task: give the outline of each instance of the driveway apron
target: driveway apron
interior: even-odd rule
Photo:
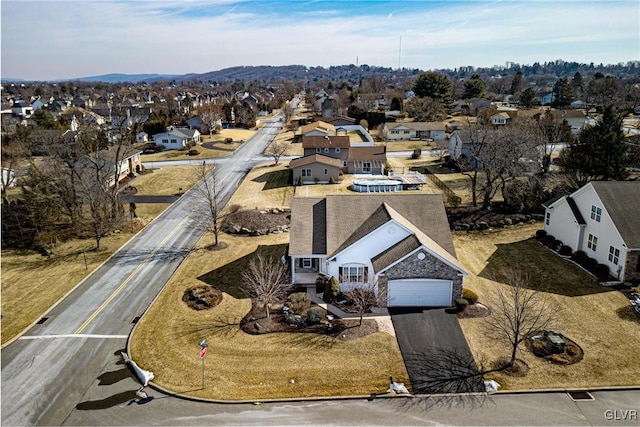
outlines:
[[[414,394],[483,392],[484,388],[483,380],[479,373],[469,347],[463,334],[456,315],[443,308],[426,309],[422,308],[389,308],[396,334],[398,343],[408,372]]]

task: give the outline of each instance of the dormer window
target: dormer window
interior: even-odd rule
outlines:
[[[322,149],[320,148],[316,148],[316,153],[321,153],[322,151]]]
[[[329,149],[327,146],[325,149],[324,147],[324,152],[327,153],[329,153]]]
[[[336,147],[335,150],[336,153],[340,153],[341,149],[338,147]]]

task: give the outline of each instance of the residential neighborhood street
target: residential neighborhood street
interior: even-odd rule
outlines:
[[[79,402],[90,386],[101,374],[106,363],[124,350],[128,335],[137,317],[142,315],[208,227],[209,218],[201,213],[206,211],[205,201],[198,197],[198,192],[195,188],[183,196],[92,274],[19,339],[2,349],[2,424],[7,425],[60,425]],[[258,157],[279,131],[281,124],[276,116],[251,139],[230,156],[217,162],[221,205],[226,204],[246,174],[255,164]]]

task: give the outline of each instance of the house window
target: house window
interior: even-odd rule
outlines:
[[[301,171],[302,177],[310,177],[312,176],[311,169],[302,169]]]
[[[305,268],[312,268],[312,259],[310,258],[303,258],[302,261],[302,267]]]
[[[347,167],[348,164],[346,160],[343,160],[343,167]]]
[[[166,144],[167,143],[170,141],[167,139],[162,139],[162,142]]]
[[[327,147],[325,147],[324,150],[325,153],[329,153],[329,150],[331,150]]]
[[[341,149],[338,147],[336,147],[335,150],[336,153],[340,153]]]
[[[610,246],[608,260],[613,263],[613,264],[618,265],[620,252],[619,249],[615,248],[614,246]]]
[[[316,148],[316,153],[321,153],[322,151],[322,149],[320,148]]]
[[[324,169],[324,175],[328,175],[328,169]]]
[[[171,139],[171,143],[174,144],[178,143],[177,142],[177,139]]]
[[[589,234],[588,241],[588,248],[595,252],[597,247],[597,242],[598,238],[595,236],[591,234]]]
[[[392,129],[391,134],[399,134],[399,131],[397,130],[393,130]]]
[[[364,266],[342,266],[339,270],[340,281],[346,283],[366,283],[368,279],[368,267]]]
[[[410,130],[404,130],[404,134],[410,134]]]
[[[591,219],[593,219],[597,222],[600,222],[601,220],[602,209],[593,205],[592,204],[591,211]]]
[[[550,224],[550,216],[551,216],[550,212],[546,212],[545,219],[545,224],[548,225]]]
[[[371,172],[371,162],[363,162],[362,165],[362,171],[365,172]]]

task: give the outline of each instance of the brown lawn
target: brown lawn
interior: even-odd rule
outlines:
[[[163,167],[151,169],[147,169],[146,173],[138,176],[134,179],[128,182],[127,185],[134,186],[137,190],[136,195],[146,195],[169,196],[176,195],[181,187],[185,192],[199,180],[198,175],[201,166],[173,166],[171,167]]]
[[[262,245],[260,250],[284,253],[289,237],[287,233],[260,237],[222,235],[221,240],[226,245],[225,249],[213,251],[204,248],[211,244],[212,237],[208,234],[183,264],[135,329],[131,342],[131,356],[144,368],[154,372],[155,383],[170,390],[191,396],[228,400],[318,396],[359,395],[384,392],[388,386],[388,377],[392,374],[397,381],[408,383],[408,378],[395,337],[381,331],[355,340],[343,341],[319,334],[282,333],[251,335],[242,332],[238,323],[250,309],[250,303],[240,286],[240,274],[253,253]],[[225,290],[223,302],[210,310],[195,311],[180,300],[187,287],[204,282]],[[206,385],[202,389],[201,366],[198,342],[206,338],[209,347],[205,361]]]
[[[638,383],[637,367],[640,362],[638,347],[640,340],[640,318],[629,312],[630,302],[620,291],[598,285],[593,278],[578,267],[554,255],[532,238],[540,224],[513,227],[502,231],[479,233],[454,233],[454,241],[458,257],[471,274],[464,279],[464,286],[478,293],[480,301],[491,308],[491,288],[509,285],[492,280],[511,268],[530,274],[531,287],[544,293],[558,309],[558,317],[554,329],[578,343],[584,351],[584,359],[577,364],[566,366],[555,365],[538,358],[522,347],[518,357],[526,362],[531,369],[525,377],[513,377],[500,373],[490,374],[487,379],[494,379],[502,385],[502,389],[515,390],[550,388],[595,387],[633,385]],[[509,352],[507,344],[495,342],[486,337],[483,327],[483,319],[461,319],[460,323],[477,362],[487,366],[501,356],[507,356]]]

